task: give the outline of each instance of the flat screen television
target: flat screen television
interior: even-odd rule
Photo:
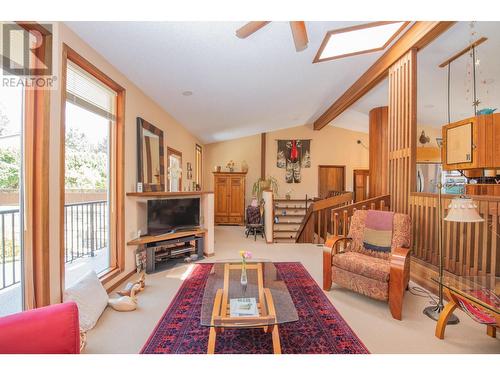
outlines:
[[[147,215],[148,213],[148,235],[159,235],[184,229],[199,227],[200,223],[200,198],[182,198],[178,199],[148,200]]]

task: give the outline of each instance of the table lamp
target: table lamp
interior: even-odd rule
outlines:
[[[443,227],[442,214],[442,183],[438,183],[438,251],[439,263],[439,300],[437,306],[429,306],[424,309],[423,313],[432,319],[437,321],[444,306],[443,303],[443,273],[444,269],[443,262],[443,246],[442,231]],[[448,208],[448,213],[444,219],[446,221],[471,223],[484,221],[477,211],[477,206],[472,199],[464,196],[453,198]],[[448,320],[447,324],[458,324],[459,320],[453,313]]]

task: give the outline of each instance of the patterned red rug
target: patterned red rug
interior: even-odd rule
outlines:
[[[279,326],[281,345],[283,354],[365,354],[369,351],[344,320],[300,262],[275,263],[277,269],[288,288],[298,311],[299,321],[284,324]],[[202,298],[206,281],[212,264],[197,264],[190,276],[186,279],[141,351],[145,354],[205,354],[207,349],[209,329],[200,325],[200,315]],[[265,333],[261,330],[227,330],[217,337],[216,353],[231,354],[261,354],[272,353],[271,335]]]

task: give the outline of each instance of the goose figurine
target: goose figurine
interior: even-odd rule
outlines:
[[[133,286],[137,284],[140,284],[140,289],[136,292],[140,292],[144,290],[145,286],[145,275],[146,274],[142,273],[139,279],[135,282],[134,283],[130,282],[125,286],[125,288],[116,292],[121,296],[130,296]]]
[[[135,295],[141,288],[141,283],[137,283],[133,285],[130,291],[130,296],[123,296],[116,298],[110,298],[108,301],[108,305],[115,310],[120,312],[131,311],[135,310],[137,307],[137,298]]]

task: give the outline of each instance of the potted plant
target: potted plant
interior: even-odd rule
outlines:
[[[257,196],[259,202],[263,201],[262,200],[262,194],[264,190],[272,190],[273,194],[277,195],[278,191],[278,184],[277,179],[272,176],[269,176],[265,179],[259,178],[253,185],[253,187],[252,192],[254,196]]]

